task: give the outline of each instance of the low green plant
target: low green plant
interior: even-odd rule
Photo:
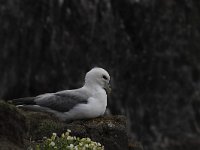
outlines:
[[[74,136],[70,136],[70,134],[71,130],[67,130],[67,132],[62,134],[61,137],[57,136],[56,132],[55,134],[54,132],[50,138],[44,138],[43,142],[40,144],[36,145],[36,150],[56,150],[54,149],[61,150],[104,150],[104,145],[103,147],[100,143],[92,141],[90,138],[81,138]]]

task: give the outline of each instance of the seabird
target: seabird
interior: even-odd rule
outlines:
[[[111,89],[110,86],[110,77],[107,71],[102,68],[94,68],[92,69],[86,73],[84,86],[78,89],[61,91],[54,93],[48,93],[36,96],[37,97],[32,97],[22,98],[11,100],[11,102],[15,104],[18,107],[32,110],[52,113],[61,120],[63,121],[70,120],[82,119],[93,118],[101,116],[105,113],[106,108],[107,104],[107,92],[109,93]]]

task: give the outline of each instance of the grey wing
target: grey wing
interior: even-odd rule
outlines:
[[[61,112],[66,112],[73,108],[74,107],[78,104],[86,104],[88,101],[88,97],[75,93],[65,92],[67,93],[62,92],[64,93],[56,93],[45,96],[40,96],[35,100],[36,104],[43,107],[47,107],[54,110]]]

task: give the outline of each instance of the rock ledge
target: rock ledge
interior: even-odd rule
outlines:
[[[106,116],[88,120],[82,120],[74,121],[69,123],[61,122],[49,114],[45,113],[26,111],[20,110],[11,105],[4,102],[0,100],[0,121],[1,119],[0,126],[0,139],[3,139],[0,143],[0,149],[7,149],[15,147],[15,149],[19,149],[23,147],[26,148],[30,145],[30,139],[34,141],[40,141],[44,137],[48,137],[55,131],[58,135],[64,132],[68,129],[72,131],[71,135],[81,137],[90,137],[94,141],[99,142],[105,146],[105,150],[128,150],[128,143],[126,123],[126,117],[122,116]]]

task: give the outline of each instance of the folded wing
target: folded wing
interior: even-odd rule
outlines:
[[[10,100],[9,102],[16,105],[20,107],[33,109],[46,111],[48,109],[49,111],[49,109],[60,112],[66,112],[73,108],[74,107],[79,104],[87,104],[88,100],[90,96],[87,91],[80,89],[76,89],[78,90],[62,91],[55,93],[50,93],[44,94],[34,97],[28,97]]]
[[[73,108],[74,107],[79,104],[86,104],[88,101],[88,97],[86,96],[75,93],[65,92],[66,93],[62,92],[64,93],[56,93],[47,95],[43,95],[38,97],[35,99],[36,105],[38,105],[42,107],[46,107],[51,109],[54,110],[61,112],[66,112]]]

